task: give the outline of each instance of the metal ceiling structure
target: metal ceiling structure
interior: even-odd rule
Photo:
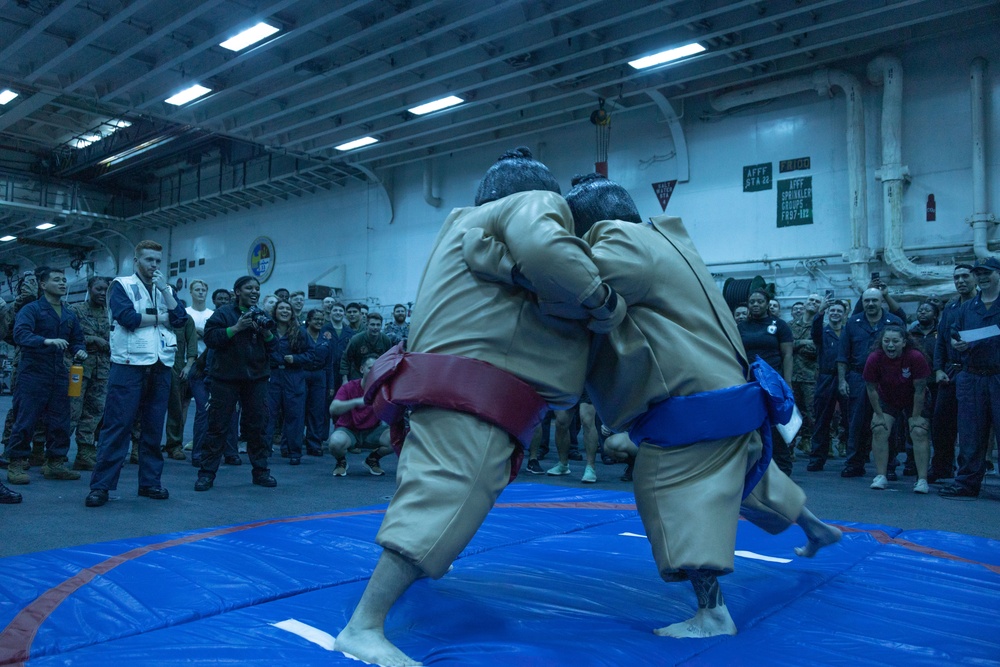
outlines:
[[[0,235],[18,236],[15,242],[0,243],[0,263],[37,262],[53,252],[87,253],[108,236],[136,229],[169,226],[372,178],[391,167],[588,120],[602,98],[617,112],[654,104],[654,99],[680,100],[867,56],[915,42],[1000,22],[1000,2],[983,0],[614,0],[0,0],[0,86],[19,95],[0,109]],[[637,57],[697,40],[706,52],[661,68],[638,71],[626,64]],[[259,21],[279,28],[276,34],[240,52],[225,50],[220,43]],[[466,103],[447,111],[417,117],[407,109],[447,95],[459,95]],[[167,104],[165,98],[197,82],[212,92],[181,107]],[[340,152],[336,145],[369,135],[380,142],[354,152]],[[41,220],[57,223],[45,232],[34,228]]]

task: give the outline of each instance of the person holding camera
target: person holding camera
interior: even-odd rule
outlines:
[[[91,490],[85,501],[86,507],[98,507],[107,503],[109,491],[116,489],[123,464],[128,455],[133,425],[138,415],[140,422],[138,496],[164,501],[170,494],[161,484],[163,457],[160,447],[169,396],[172,370],[176,353],[175,328],[183,327],[188,318],[185,309],[175,298],[160,267],[162,259],[162,245],[146,239],[135,247],[133,276],[114,278],[107,298],[111,317],[109,373],[104,415],[95,464],[90,483]]]
[[[260,282],[252,276],[242,276],[234,283],[235,301],[218,308],[205,324],[204,339],[206,346],[213,351],[207,373],[211,381],[211,399],[209,403],[208,424],[195,491],[203,492],[211,489],[222,458],[233,412],[238,402],[242,408],[241,429],[247,438],[247,451],[252,467],[252,483],[259,486],[274,487],[278,485],[268,469],[269,447],[264,436],[268,413],[268,382],[270,374],[269,356],[276,344],[274,333],[275,322],[257,306],[260,295]]]

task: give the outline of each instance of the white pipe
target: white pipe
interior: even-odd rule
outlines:
[[[925,282],[934,281],[951,281],[952,268],[921,266],[910,260],[903,251],[903,218],[902,214],[904,186],[909,179],[908,167],[902,164],[901,149],[902,123],[902,69],[900,60],[894,56],[882,55],[870,62],[867,71],[869,80],[873,85],[883,85],[883,104],[880,127],[882,167],[876,171],[876,178],[882,182],[883,204],[884,260],[898,277]]]
[[[429,159],[424,162],[423,183],[423,193],[425,201],[432,207],[439,208],[442,204],[442,198],[433,196],[433,168],[432,161]]]
[[[969,220],[973,229],[973,247],[976,258],[995,257],[987,248],[989,228],[997,223],[994,215],[989,212],[986,167],[986,100],[984,89],[987,60],[977,56],[972,62],[970,76],[973,153],[972,160],[973,213]]]
[[[870,277],[868,270],[871,251],[868,245],[867,194],[865,163],[865,151],[864,111],[860,82],[853,75],[837,70],[820,69],[810,75],[798,76],[715,96],[710,99],[711,106],[720,112],[739,106],[762,102],[783,96],[815,89],[820,95],[831,95],[833,87],[839,87],[844,93],[846,98],[848,175],[849,181],[849,206],[852,237],[851,249],[846,257],[851,267],[851,281],[856,290],[862,291],[867,287]]]

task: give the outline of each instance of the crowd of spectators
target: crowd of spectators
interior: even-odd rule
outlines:
[[[343,304],[331,296],[307,309],[305,292],[280,288],[263,295],[258,281],[248,275],[213,291],[203,279],[189,282],[186,304],[159,272],[160,250],[152,243],[136,249],[136,274],[125,278],[90,277],[85,300],[65,305],[65,273],[44,267],[21,276],[14,302],[4,309],[0,332],[15,348],[12,383],[15,400],[5,419],[3,460],[11,486],[30,483],[29,468],[39,466],[45,479],[70,480],[89,470],[92,476],[87,506],[103,506],[126,460],[139,465],[139,495],[162,500],[170,495],[159,483],[164,458],[187,460],[197,469],[195,491],[211,490],[219,466],[251,463],[253,484],[276,486],[269,461],[276,453],[294,467],[306,456],[334,455],[333,476],[347,476],[349,453],[364,452],[363,469],[374,476],[384,474],[378,460],[391,453],[387,431],[361,399],[361,380],[376,358],[408,336],[408,307],[396,303],[388,321],[362,303]],[[808,473],[822,472],[831,460],[843,459],[842,477],[864,477],[874,463],[873,489],[885,489],[901,475],[915,478],[914,493],[925,493],[936,483],[942,498],[975,498],[990,464],[991,427],[1000,422],[1000,335],[964,342],[960,333],[1000,323],[991,306],[1000,288],[1000,262],[990,259],[974,265],[958,264],[953,274],[957,296],[946,303],[931,296],[909,318],[877,276],[855,303],[813,293],[790,305],[786,321],[776,295],[757,289],[733,310],[748,359],[762,358],[792,386],[803,424],[791,444],[774,428],[772,457],[782,471],[791,476],[797,452]],[[575,409],[550,413],[536,433],[524,469],[531,474],[569,475],[571,460],[584,461],[583,482],[597,482],[596,461],[627,464],[621,479],[629,482],[637,448],[625,435],[608,432],[585,395]],[[81,364],[78,395],[67,397],[70,364]],[[543,469],[553,426],[558,462]],[[193,439],[184,444],[185,423],[193,401]],[[20,503],[19,494],[4,487],[0,501]],[[75,460],[68,466],[71,434],[76,442]]]
[[[13,349],[11,386],[14,400],[6,416],[1,464],[7,468],[6,482],[12,486],[31,484],[33,466],[48,480],[76,480],[91,473],[87,507],[101,507],[116,488],[126,460],[138,465],[138,495],[164,501],[170,495],[160,482],[164,459],[189,460],[196,469],[195,491],[209,491],[220,465],[238,466],[249,460],[254,485],[276,487],[270,459],[282,457],[294,467],[305,457],[334,453],[333,475],[346,476],[348,453],[365,452],[364,467],[372,476],[385,474],[377,461],[391,452],[387,434],[360,397],[361,378],[377,356],[408,337],[408,306],[395,304],[390,323],[361,303],[343,304],[331,296],[307,310],[305,292],[282,289],[262,296],[259,282],[249,275],[238,278],[231,289],[221,286],[212,291],[204,279],[190,281],[185,302],[161,273],[162,247],[146,240],[135,248],[134,275],[114,278],[90,277],[84,301],[66,304],[67,280],[61,269],[41,267],[20,277],[13,304],[0,304],[0,335]],[[0,503],[21,503],[21,495],[0,483]],[[184,443],[185,423],[194,402],[192,440]],[[76,458],[69,464],[71,437],[75,432]]]
[[[925,495],[934,484],[943,499],[969,499],[978,497],[985,472],[993,467],[989,454],[995,445],[990,431],[1000,425],[1000,317],[992,305],[1000,292],[1000,261],[990,258],[974,264],[957,264],[953,274],[956,296],[945,304],[933,295],[922,301],[909,318],[876,273],[851,312],[851,302],[814,294],[790,306],[790,321],[782,320],[780,306],[772,294],[758,289],[733,310],[749,360],[759,356],[782,375],[792,389],[803,421],[798,436],[789,444],[774,431],[773,459],[786,474],[792,474],[795,451],[808,458],[806,472],[822,472],[831,459],[843,458],[842,478],[867,476],[869,463],[875,464],[871,489],[884,490],[901,475],[915,478],[913,492]]]

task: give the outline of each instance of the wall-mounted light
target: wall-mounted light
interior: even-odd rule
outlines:
[[[629,65],[636,69],[644,69],[674,61],[706,51],[705,47],[697,42],[663,51],[629,62]]]

